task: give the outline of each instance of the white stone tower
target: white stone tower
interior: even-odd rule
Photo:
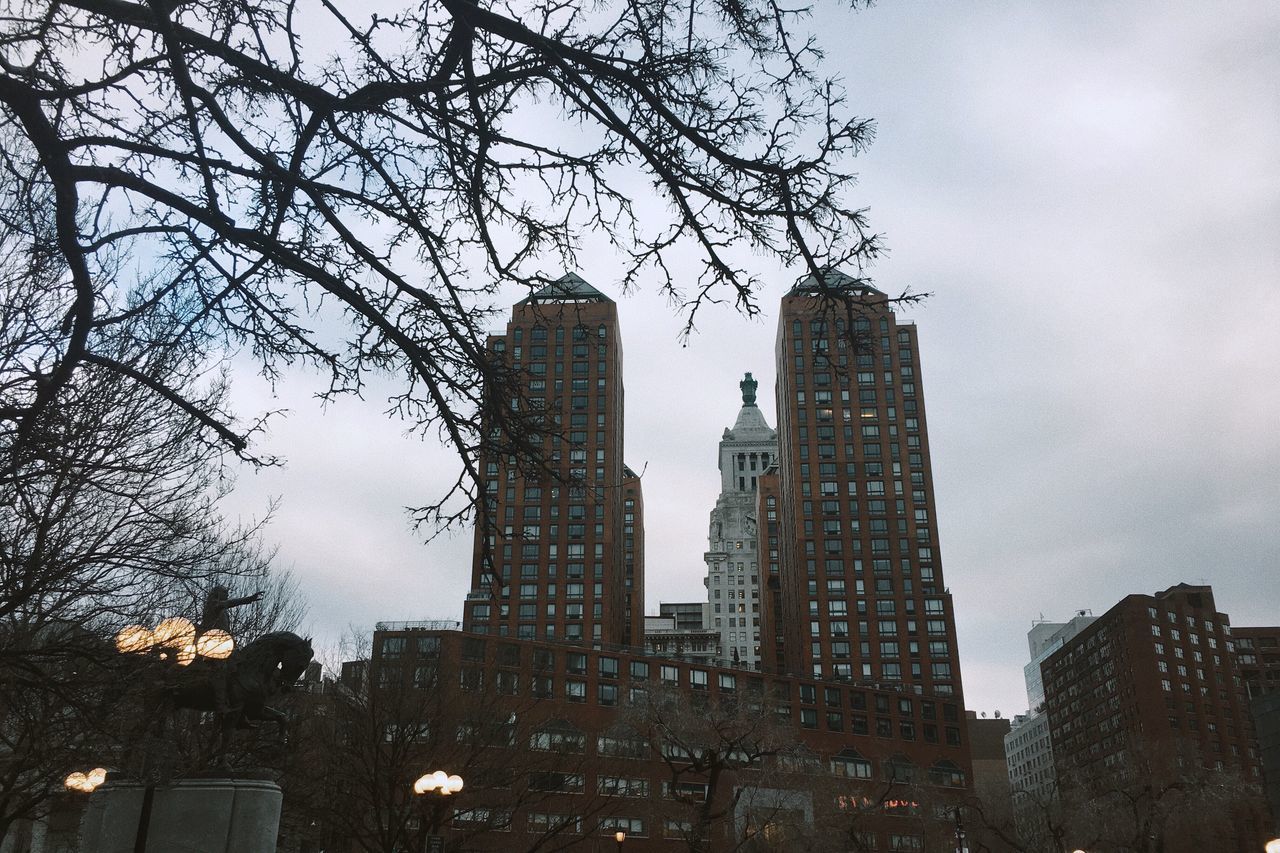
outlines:
[[[743,403],[733,427],[725,430],[719,445],[719,465],[723,488],[710,515],[709,548],[704,557],[707,565],[708,628],[720,633],[723,656],[727,663],[757,669],[760,658],[761,562],[758,548],[756,494],[757,479],[777,455],[777,432],[768,426],[755,402],[757,383],[748,372],[741,384]]]

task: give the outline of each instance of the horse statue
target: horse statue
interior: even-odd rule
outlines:
[[[180,677],[167,686],[168,698],[174,708],[215,713],[220,727],[219,763],[225,767],[231,738],[236,728],[253,728],[252,721],[275,721],[278,742],[282,745],[288,742],[287,719],[284,713],[269,705],[268,701],[291,688],[301,677],[314,656],[311,641],[287,630],[267,634],[236,650],[224,661],[200,659],[180,673]]]

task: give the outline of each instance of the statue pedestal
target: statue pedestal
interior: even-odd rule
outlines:
[[[109,781],[93,793],[81,825],[81,850],[85,853],[133,853],[141,849],[148,853],[275,853],[283,794],[278,785],[266,779],[242,778],[194,778],[154,786],[149,797],[146,784]],[[145,849],[138,846],[141,834],[145,832]]]

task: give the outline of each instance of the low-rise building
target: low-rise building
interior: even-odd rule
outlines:
[[[486,748],[505,750],[506,779],[499,785],[471,786],[449,803],[449,817],[434,824],[442,838],[467,832],[469,849],[509,850],[527,847],[519,838],[556,831],[564,838],[598,839],[625,831],[627,852],[686,850],[691,833],[708,839],[711,849],[730,849],[757,836],[820,851],[832,840],[878,850],[933,850],[953,837],[952,809],[969,793],[972,771],[962,711],[955,699],[854,683],[768,675],[624,649],[590,649],[563,643],[536,642],[451,631],[377,631],[370,683],[381,686],[399,679],[416,679],[454,710],[485,693],[489,717],[501,721],[502,737],[485,741]],[[467,740],[483,714],[469,713],[457,738]],[[465,776],[465,768],[446,768]]]

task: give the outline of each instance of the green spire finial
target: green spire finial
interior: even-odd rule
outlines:
[[[756,404],[756,392],[758,384],[752,377],[751,373],[747,372],[743,381],[739,383],[744,405],[753,406]]]

